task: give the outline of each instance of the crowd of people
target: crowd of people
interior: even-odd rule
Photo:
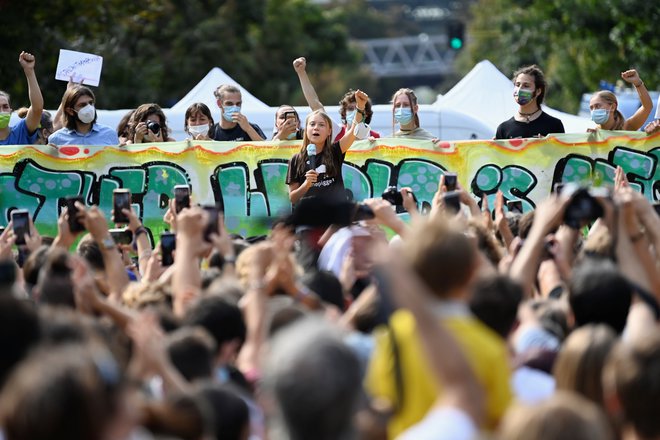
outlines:
[[[222,216],[172,195],[164,219],[170,231],[155,238],[131,207],[107,213],[74,200],[62,208],[55,237],[40,236],[30,218],[22,229],[15,215],[0,235],[0,439],[43,439],[342,439],[647,440],[660,438],[655,402],[660,396],[660,214],[644,195],[634,191],[622,169],[617,167],[613,188],[592,188],[566,184],[525,214],[511,212],[501,191],[490,207],[487,194],[475,199],[450,173],[441,175],[429,212],[423,212],[410,188],[393,189],[388,196],[357,203],[347,200],[340,171],[345,154],[356,139],[380,136],[367,128],[372,114],[368,95],[363,90],[350,91],[341,99],[341,126],[326,114],[305,72],[306,60],[297,58],[293,65],[312,111],[303,124],[294,108],[285,104],[276,111],[276,140],[302,139],[302,149],[291,158],[287,179],[293,213],[276,221],[266,237],[241,237],[227,232]],[[117,130],[96,123],[95,97],[89,88],[70,83],[51,125],[43,123],[43,103],[34,72],[34,56],[22,52],[19,60],[28,80],[31,105],[17,126],[9,128],[0,112],[0,139],[89,145],[169,141],[166,116],[157,104],[143,104],[124,118]],[[197,140],[264,140],[264,133],[241,112],[241,91],[223,85],[215,92],[221,115],[217,123],[205,104],[194,104],[185,114],[188,135]],[[541,136],[564,128],[541,109],[546,87],[541,70],[534,65],[514,73],[517,114],[497,129],[503,137]],[[393,135],[434,140],[420,125],[416,97],[410,89],[400,89],[393,96]],[[640,129],[648,105],[626,121],[606,94],[595,94],[590,104],[601,129]],[[642,93],[647,93],[635,70],[621,74]],[[5,114],[11,111],[8,95],[0,93],[0,107]],[[118,240],[117,227],[128,234],[129,241]],[[407,211],[409,224],[396,211]]]

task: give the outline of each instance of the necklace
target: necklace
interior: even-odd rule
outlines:
[[[531,117],[542,110],[539,108],[533,112],[529,113],[525,113],[518,111],[518,114],[526,118],[526,121],[524,122],[529,123],[530,121],[530,117]]]

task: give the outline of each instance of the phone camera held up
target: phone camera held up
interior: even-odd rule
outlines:
[[[190,207],[190,187],[187,185],[176,185],[174,188],[175,206],[175,210],[177,215],[182,209]]]
[[[25,235],[30,235],[29,219],[29,212],[26,210],[20,209],[12,211],[11,215],[11,219],[13,227],[13,231],[16,238],[15,245],[26,245]]]
[[[608,197],[610,192],[605,188],[586,188],[571,184],[567,184],[562,191],[562,194],[569,196],[571,200],[566,208],[564,216],[564,223],[570,227],[577,229],[603,216],[604,212],[603,208],[596,198],[599,197]]]
[[[403,206],[403,197],[402,192],[398,190],[396,186],[389,186],[382,194],[382,199],[386,200],[391,204],[396,207],[396,213],[407,212]],[[417,204],[417,199],[413,193],[411,193],[416,204]]]
[[[168,266],[172,265],[174,261],[173,256],[173,252],[176,247],[176,237],[174,233],[170,232],[164,232],[161,234],[160,247],[161,245],[162,266]]]
[[[113,191],[113,221],[118,224],[125,224],[129,223],[129,219],[127,215],[122,210],[130,210],[131,194],[129,190],[124,188],[120,188]]]
[[[160,124],[158,122],[154,121],[147,121],[146,123],[147,127],[152,133],[157,134],[160,132],[161,128]]]

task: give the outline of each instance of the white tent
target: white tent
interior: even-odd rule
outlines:
[[[492,131],[491,138],[495,133],[498,125],[509,118],[517,111],[518,107],[512,96],[514,87],[511,80],[504,75],[488,59],[479,63],[445,95],[439,95],[433,106],[445,109],[450,109],[470,115],[487,125]],[[562,122],[567,133],[574,132],[585,132],[587,128],[594,127],[594,123],[590,119],[562,112],[543,105],[543,110],[550,115],[559,118]]]
[[[277,108],[266,105],[216,66],[185,96],[171,108],[163,110],[167,117],[171,137],[177,140],[184,140],[187,136],[184,130],[184,114],[189,105],[196,102],[202,102],[209,106],[216,122],[221,117],[213,93],[220,84],[233,84],[241,90],[242,98],[242,111],[248,118],[250,122],[258,124],[269,140],[273,132],[274,118]],[[495,129],[475,115],[465,112],[456,111],[451,107],[439,107],[435,105],[420,105],[419,113],[421,126],[443,140],[487,139],[493,136]],[[392,105],[373,105],[374,113],[370,127],[385,137],[392,135]],[[128,110],[98,110],[98,122],[115,128],[119,121]],[[326,111],[335,121],[339,122],[339,106],[325,106]],[[308,107],[296,107],[303,122],[310,111]]]
[[[214,112],[217,107],[216,99],[214,93],[217,87],[223,84],[233,85],[241,90],[242,104],[242,110],[248,115],[251,111],[268,110],[269,106],[262,102],[241,85],[228,75],[224,71],[218,67],[214,67],[193,89],[171,108],[172,111],[178,111],[185,112],[190,105],[197,102],[201,102],[205,104]]]

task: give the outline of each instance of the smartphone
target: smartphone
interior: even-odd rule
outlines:
[[[113,191],[113,211],[114,209],[113,219],[114,223],[125,224],[129,222],[128,216],[123,213],[122,209],[130,210],[131,194],[129,190],[124,188],[120,188]]]
[[[284,113],[284,118],[287,119],[296,119],[296,112],[290,111],[288,111]]]
[[[170,232],[163,232],[160,237],[160,241],[162,261],[162,266],[169,266],[173,264],[173,252],[176,246],[176,237],[174,233]]]
[[[133,240],[133,236],[132,232],[128,229],[123,229],[120,228],[116,229],[110,229],[109,231],[113,239],[116,244],[128,245],[132,244]]]
[[[220,208],[216,205],[206,205],[202,207],[208,214],[208,221],[204,233],[204,240],[210,243],[211,239],[211,234],[219,234],[220,230],[218,224],[220,213]]]
[[[518,200],[513,200],[511,201],[507,201],[506,204],[509,212],[514,213],[523,214],[523,212],[522,201]]]
[[[460,195],[458,191],[448,192],[444,193],[443,198],[444,204],[447,209],[451,212],[458,213],[460,210]]]
[[[22,209],[12,211],[11,215],[11,219],[13,226],[13,231],[16,238],[15,245],[24,245],[26,244],[24,236],[26,235],[30,235],[29,218],[29,211]]]
[[[457,174],[455,173],[445,173],[444,176],[444,181],[447,191],[455,191],[457,187]]]
[[[176,213],[179,213],[182,209],[190,207],[190,187],[187,185],[177,185],[174,187],[175,207]]]
[[[65,198],[65,205],[67,208],[68,222],[69,230],[73,233],[81,232],[85,230],[84,226],[77,217],[79,210],[75,203],[79,202],[84,205],[84,198],[81,196],[71,196]]]

